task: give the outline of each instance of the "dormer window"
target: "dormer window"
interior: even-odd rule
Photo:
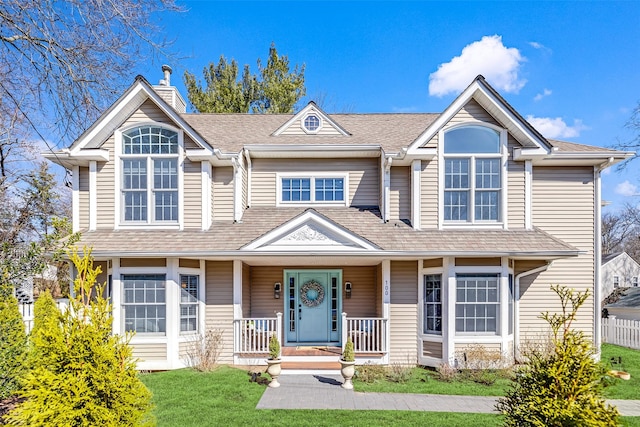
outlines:
[[[474,125],[460,127],[444,132],[443,155],[444,168],[443,215],[444,224],[459,223],[498,223],[503,221],[502,215],[504,168],[504,164],[501,133],[489,127]]]
[[[179,214],[178,190],[179,164],[179,149],[178,132],[158,126],[140,126],[123,132],[120,160],[121,170],[121,207],[122,223],[133,224],[166,223],[177,223]]]
[[[319,116],[315,114],[311,113],[304,117],[303,122],[303,129],[308,133],[315,133],[319,131],[321,127],[321,120]]]

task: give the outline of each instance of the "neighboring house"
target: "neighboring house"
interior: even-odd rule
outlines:
[[[637,287],[640,275],[640,265],[629,255],[625,252],[616,252],[618,253],[607,254],[602,256],[601,278],[602,292],[602,297],[605,298],[616,288],[621,287]]]
[[[608,304],[604,307],[607,311],[608,316],[616,316],[617,319],[640,320],[640,288],[635,287],[623,290],[617,301],[613,303]]]
[[[512,362],[522,344],[548,333],[539,313],[561,307],[550,285],[561,284],[592,293],[574,323],[599,343],[600,170],[628,157],[630,153],[545,139],[480,76],[440,114],[328,114],[312,101],[296,114],[186,114],[184,98],[169,83],[168,71],[163,81],[152,87],[142,76],[70,147],[47,157],[73,171],[73,229],[83,233],[78,246],[89,245],[104,272],[114,307],[113,332],[136,331],[131,343],[141,369],[171,369],[185,366],[190,339],[211,328],[222,331],[225,344],[220,362],[238,364],[263,364],[269,334],[279,333],[285,360],[301,362],[325,360],[323,356],[296,352],[300,347],[341,347],[349,336],[355,340],[358,363],[417,363],[433,366],[462,360],[468,347],[479,344]]]

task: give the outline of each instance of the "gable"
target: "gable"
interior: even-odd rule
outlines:
[[[349,133],[325,113],[312,101],[304,108],[274,132],[272,136],[287,135],[310,135],[333,136],[349,136]],[[309,119],[314,126],[309,126]]]
[[[292,251],[309,252],[371,250],[380,249],[367,240],[345,229],[312,209],[309,209],[302,214],[260,237],[244,247],[240,250],[263,251]]]

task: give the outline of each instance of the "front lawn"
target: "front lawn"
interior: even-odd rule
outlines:
[[[614,379],[611,386],[605,388],[604,396],[609,399],[640,399],[640,351],[609,344],[603,344],[601,348],[602,353],[601,360],[609,366],[611,358],[615,358],[617,362],[619,356],[622,360],[622,367],[614,366],[613,369],[619,370],[623,370],[631,374],[631,380]]]
[[[416,426],[420,425],[439,426],[459,426],[482,425],[487,427],[501,425],[501,416],[492,414],[474,414],[398,411],[299,410],[259,410],[255,409],[266,387],[249,381],[246,371],[227,367],[222,367],[213,373],[202,373],[187,369],[148,374],[141,376],[143,381],[153,393],[153,400],[156,406],[154,411],[159,427],[170,426],[182,427],[193,426],[243,426],[247,425],[274,426],[286,425],[297,426]]]

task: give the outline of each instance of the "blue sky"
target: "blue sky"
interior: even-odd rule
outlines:
[[[178,1],[188,9],[182,14],[161,16],[166,38],[175,40],[173,48],[179,58],[170,60],[173,70],[172,81],[187,98],[181,77],[186,69],[200,77],[203,67],[223,55],[237,60],[240,65],[249,64],[255,73],[257,57],[265,61],[271,41],[275,43],[279,53],[288,55],[291,64],[306,64],[306,101],[324,98],[324,108],[330,112],[441,112],[477,74],[482,74],[512,105],[547,137],[601,146],[610,146],[633,135],[623,127],[640,99],[640,2],[541,1],[537,2],[337,2],[258,2]],[[618,209],[624,202],[640,203],[640,182],[640,164],[631,164],[623,174],[612,170],[603,177],[603,198],[613,202],[606,210]],[[142,74],[153,84],[161,78],[160,62],[143,65],[131,75]]]

